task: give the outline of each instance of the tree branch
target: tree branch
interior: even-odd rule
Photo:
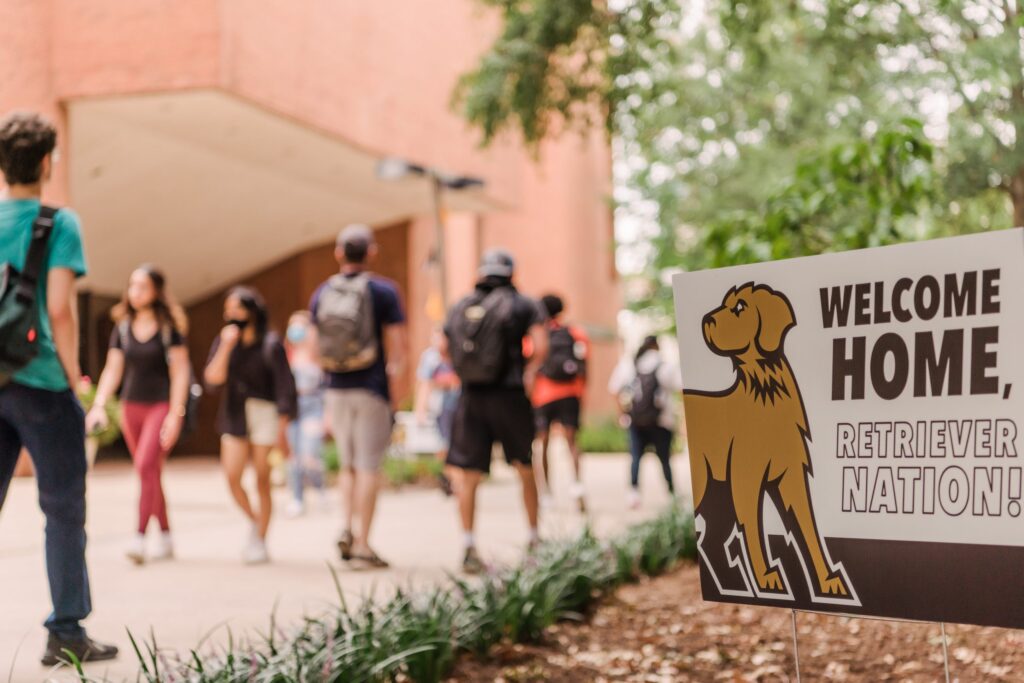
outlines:
[[[933,36],[921,22],[921,17],[911,12],[903,0],[896,0],[896,3],[906,15],[912,19],[915,26],[922,35],[929,52],[933,58],[944,66],[948,74],[952,77],[958,93],[971,114],[1000,149],[1008,152],[1013,151],[1003,143],[996,132],[987,121],[983,111],[977,107],[976,103],[967,96],[964,82],[959,73],[952,63],[933,42]]]

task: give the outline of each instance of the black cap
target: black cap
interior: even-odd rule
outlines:
[[[490,277],[488,276],[511,278],[513,275],[515,267],[515,262],[511,253],[504,249],[500,248],[494,248],[485,252],[481,261],[478,272],[481,277]]]

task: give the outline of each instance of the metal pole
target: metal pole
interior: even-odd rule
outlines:
[[[946,683],[950,683],[950,676],[948,656],[948,649],[947,640],[944,622],[940,622],[944,665],[945,679]]]
[[[436,173],[431,173],[436,239],[435,256],[437,260],[438,278],[442,303],[444,310],[448,311],[449,301],[448,297],[445,235],[442,201],[443,183]]]
[[[796,673],[796,679],[797,683],[801,683],[799,652],[797,631],[796,610],[791,610],[792,624],[792,630],[794,653],[794,657]]]

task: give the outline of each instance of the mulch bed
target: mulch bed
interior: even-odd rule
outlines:
[[[709,603],[701,600],[697,567],[689,563],[667,575],[622,588],[602,603],[585,623],[564,622],[551,629],[545,642],[536,646],[504,645],[485,661],[462,657],[450,680],[513,683],[532,681],[598,682],[605,681],[661,682],[692,681],[795,681],[790,611]],[[944,679],[939,625],[850,618],[801,613],[797,614],[802,681],[940,681]],[[1024,631],[947,624],[951,681],[1024,681]]]

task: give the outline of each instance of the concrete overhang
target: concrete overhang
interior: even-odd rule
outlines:
[[[97,293],[119,294],[131,269],[143,262],[157,263],[166,271],[179,298],[187,304],[299,251],[330,241],[344,225],[355,221],[379,226],[432,211],[431,185],[424,179],[386,181],[376,178],[376,164],[387,152],[368,150],[215,89],[168,93],[81,99],[67,102],[69,129],[69,179],[71,203],[83,219],[90,273],[82,286]],[[503,208],[482,189],[447,193],[446,206],[455,211],[485,212]]]

